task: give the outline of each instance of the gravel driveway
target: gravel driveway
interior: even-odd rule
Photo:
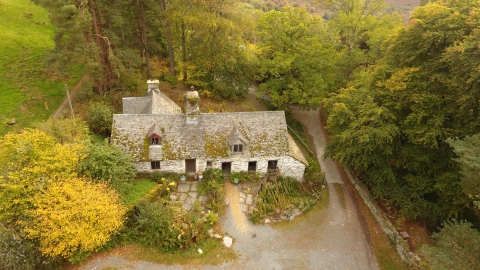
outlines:
[[[340,270],[349,269],[379,269],[375,258],[371,250],[369,239],[360,216],[349,192],[345,186],[336,167],[332,161],[322,159],[325,142],[320,126],[319,111],[300,111],[294,109],[294,114],[307,128],[309,134],[313,139],[320,164],[325,173],[328,185],[329,197],[329,206],[325,210],[312,212],[308,219],[301,222],[289,229],[274,229],[268,225],[252,225],[241,212],[238,200],[238,191],[235,186],[228,183],[226,187],[227,195],[230,199],[230,204],[223,219],[223,231],[233,237],[235,241],[233,246],[241,255],[236,261],[217,266],[205,266],[200,269],[336,269]],[[119,269],[186,269],[182,265],[170,266],[140,261],[128,261],[115,255],[97,259],[81,268],[85,270],[100,269],[108,267]],[[339,186],[342,191],[337,193],[335,185]],[[255,233],[257,237],[251,237]]]

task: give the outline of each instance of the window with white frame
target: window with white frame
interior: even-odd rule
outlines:
[[[242,152],[243,152],[243,144],[234,144],[233,147],[233,152],[237,153]]]

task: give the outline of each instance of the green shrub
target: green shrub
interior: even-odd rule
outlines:
[[[35,269],[35,265],[40,263],[40,258],[38,250],[36,250],[31,242],[20,237],[20,235],[11,230],[5,229],[0,223],[0,269],[24,269],[26,270]]]
[[[199,194],[206,195],[208,196],[208,200],[206,206],[212,211],[219,214],[223,213],[223,202],[225,197],[224,180],[223,172],[219,169],[207,169],[203,174],[203,179],[198,186]]]
[[[238,183],[248,182],[257,181],[261,180],[261,174],[257,173],[252,173],[245,171],[241,171],[239,172],[234,172],[230,173],[230,182],[234,183],[234,179],[238,179]]]
[[[312,206],[315,200],[302,192],[300,183],[291,177],[279,177],[277,181],[265,182],[259,194],[256,205],[252,212],[250,218],[253,223],[262,222],[266,216],[273,213],[278,208],[285,210],[290,210],[296,207],[302,210],[308,209],[309,206]]]
[[[87,150],[87,156],[78,163],[78,170],[79,174],[93,179],[104,181],[109,181],[111,186],[117,190],[121,194],[125,194],[130,186],[132,180],[136,173],[136,171],[132,164],[131,157],[124,152],[124,150],[118,147],[110,145],[107,140],[100,143],[91,144]]]
[[[173,220],[174,210],[159,203],[152,203],[147,201],[143,201],[135,207],[134,216],[134,228],[132,228],[138,242],[144,246],[149,247],[158,247],[164,251],[168,251],[176,249],[182,245],[182,238],[178,228],[183,224],[178,224],[179,227],[175,227],[177,221]]]
[[[321,171],[320,166],[316,159],[315,159],[311,157],[306,157],[307,161],[309,164],[309,165],[306,170],[304,175],[306,181],[320,181],[324,179],[324,173]]]
[[[111,109],[107,106],[101,103],[94,104],[90,104],[90,105],[87,111],[88,123],[91,131],[97,134],[101,135],[105,137],[110,137],[112,124],[113,120],[113,113]]]
[[[178,79],[177,78],[176,76],[168,74],[162,73],[160,79],[161,80],[174,84],[176,83]]]
[[[206,216],[206,221],[211,225],[213,225],[219,222],[219,218],[217,213],[216,215],[216,213],[211,211],[212,212],[208,212]]]
[[[164,252],[168,252],[181,249],[184,250],[189,248],[199,241],[207,237],[207,231],[210,227],[209,222],[212,221],[212,217],[208,218],[201,216],[186,213],[182,208],[175,205],[171,205],[165,202],[154,202],[142,201],[133,209],[129,222],[130,234],[129,238],[142,245],[147,247],[158,248]]]
[[[153,182],[162,183],[165,181],[166,175],[165,173],[157,171],[154,172],[150,174],[150,178]]]

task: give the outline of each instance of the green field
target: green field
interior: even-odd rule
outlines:
[[[48,74],[46,70],[46,55],[54,46],[53,38],[55,27],[50,23],[47,11],[43,8],[35,5],[31,0],[0,0],[0,135],[12,131],[31,126],[33,122],[45,120],[52,114],[61,102],[64,96],[64,83],[73,84],[75,79],[70,82],[63,82],[55,78],[55,74]],[[5,124],[13,119],[17,121],[12,127]]]

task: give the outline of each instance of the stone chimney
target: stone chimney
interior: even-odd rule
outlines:
[[[159,88],[159,80],[148,80],[147,82],[148,88],[148,92],[146,93],[150,93],[153,90],[160,91]]]
[[[197,123],[197,117],[199,113],[199,105],[198,105],[200,98],[199,100],[199,95],[197,91],[195,91],[193,86],[192,86],[190,91],[187,91],[185,98],[186,98],[186,107],[187,123]]]

